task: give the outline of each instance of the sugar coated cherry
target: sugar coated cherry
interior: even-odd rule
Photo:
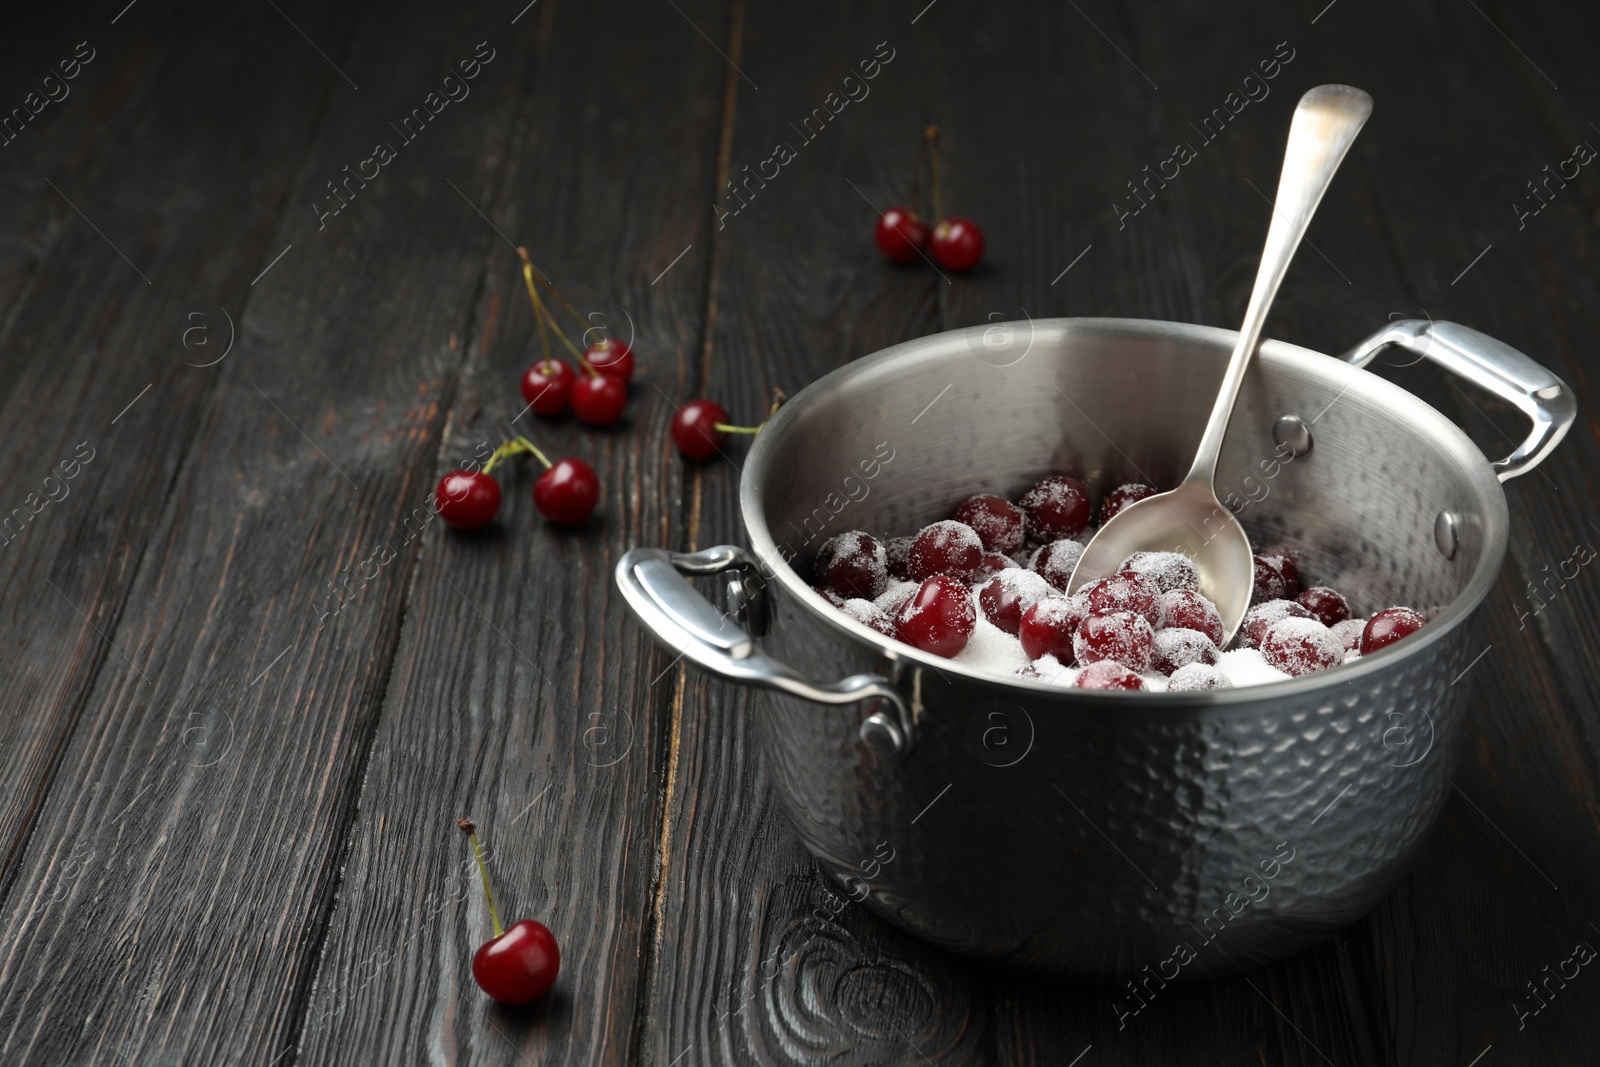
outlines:
[[[924,580],[936,574],[946,574],[964,581],[979,572],[982,566],[983,548],[981,540],[971,527],[953,520],[941,520],[924,528],[916,535],[908,556],[910,576],[914,580]]]
[[[559,524],[574,524],[582,521],[593,511],[599,499],[600,487],[596,474],[590,465],[579,459],[568,457],[556,460],[535,482],[532,493],[536,507],[549,521]]]
[[[1154,495],[1158,492],[1151,486],[1140,483],[1129,483],[1112,490],[1103,499],[1101,504],[1100,521],[1102,525],[1111,519],[1124,508],[1131,504]]]
[[[552,416],[561,413],[567,406],[574,382],[574,373],[567,364],[557,359],[546,358],[532,365],[525,373],[521,381],[521,393],[525,401],[537,415]]]
[[[1139,614],[1154,628],[1163,625],[1161,591],[1152,583],[1135,573],[1124,571],[1113,575],[1097,583],[1089,594],[1089,604],[1092,614],[1109,614],[1121,612],[1133,612]]]
[[[573,385],[571,399],[572,408],[582,421],[595,425],[608,425],[614,422],[621,416],[627,400],[627,386],[621,378],[597,373],[579,376]]]
[[[946,574],[935,574],[924,581],[913,596],[901,609],[895,621],[898,639],[919,649],[945,657],[956,656],[965,646],[976,624],[976,612],[966,586],[959,580]]]
[[[1276,566],[1285,583],[1285,596],[1292,599],[1301,591],[1298,567],[1298,555],[1292,550],[1280,544],[1262,550],[1259,555]]]
[[[894,206],[889,208],[880,215],[875,226],[874,240],[882,254],[892,262],[903,264],[913,263],[922,258],[930,243],[932,231],[929,226],[914,213],[902,207]]]
[[[1313,587],[1302,592],[1295,598],[1296,602],[1307,609],[1325,625],[1331,627],[1350,618],[1350,611],[1348,603],[1342,595],[1329,587]]]
[[[1172,674],[1168,684],[1168,692],[1202,691],[1228,688],[1232,688],[1232,682],[1219,668],[1196,662],[1180,668]]]
[[[1183,628],[1165,628],[1155,633],[1152,646],[1151,666],[1162,674],[1171,675],[1179,669],[1193,663],[1216,665],[1219,654],[1218,648],[1208,635],[1195,630]]]
[[[1056,475],[1045,478],[1025,492],[1018,502],[1024,514],[1027,535],[1037,541],[1049,543],[1062,538],[1070,538],[1082,532],[1088,525],[1091,509],[1087,491],[1077,479],[1064,475]]]
[[[589,347],[583,354],[583,361],[601,374],[618,378],[625,383],[631,381],[635,367],[635,358],[631,347],[624,342],[613,338],[603,338]]]
[[[1031,661],[1046,655],[1052,655],[1061,663],[1069,666],[1076,662],[1074,642],[1078,629],[1088,614],[1087,605],[1083,597],[1067,597],[1058,595],[1042,598],[1022,615],[1017,633],[1024,652]]]
[[[1360,654],[1365,656],[1384,648],[1419,630],[1424,624],[1423,617],[1410,607],[1394,607],[1376,613],[1366,624],[1360,642]]]
[[[1251,603],[1253,605],[1287,598],[1287,585],[1277,560],[1255,555],[1253,559],[1254,570]]]
[[[1261,640],[1260,651],[1268,664],[1293,676],[1299,676],[1327,669],[1343,662],[1343,650],[1338,641],[1324,624],[1313,618],[1286,617],[1271,626]]]
[[[435,508],[448,525],[461,530],[475,530],[487,525],[496,515],[501,503],[501,491],[497,481],[486,473],[456,470],[447,473],[438,484],[435,495]]]
[[[1132,670],[1141,673],[1149,669],[1153,645],[1154,631],[1144,616],[1128,611],[1104,615],[1090,614],[1080,625],[1074,640],[1074,653],[1078,662],[1088,664],[1107,659],[1115,660]]]
[[[1336,639],[1340,641],[1343,648],[1346,653],[1359,650],[1361,636],[1368,620],[1364,619],[1347,619],[1333,624],[1330,628]]]
[[[1246,613],[1237,634],[1237,642],[1240,648],[1258,648],[1267,631],[1276,623],[1288,617],[1312,618],[1311,612],[1293,600],[1277,599],[1250,608]]]
[[[877,540],[862,531],[852,531],[834,536],[823,543],[814,562],[814,575],[819,582],[846,598],[863,598],[870,600],[882,593],[888,582],[886,551]]]
[[[1181,589],[1161,594],[1164,627],[1195,630],[1203,633],[1219,646],[1223,640],[1224,626],[1220,613],[1214,603],[1192,590]]]
[[[728,425],[730,415],[722,406],[708,399],[692,399],[678,409],[671,422],[671,433],[675,446],[688,459],[705,460],[718,452],[729,434],[716,428],[718,424]]]
[[[1084,551],[1084,544],[1066,537],[1052,542],[1038,549],[1032,557],[1029,564],[1030,568],[1059,590],[1065,591],[1070,581],[1071,576]]]
[[[1040,601],[1056,592],[1042,577],[1031,571],[1019,569],[1008,569],[995,574],[977,588],[978,599],[986,618],[995,626],[1010,634],[1018,634],[1022,616]]]
[[[1073,682],[1073,687],[1089,689],[1133,691],[1144,690],[1144,684],[1139,675],[1118,662],[1107,659],[1092,663],[1084,669]]]
[[[982,558],[981,573],[985,578],[998,573],[1003,570],[1020,568],[1015,560],[1008,556],[997,552],[985,552]]]
[[[1120,569],[1136,574],[1157,586],[1162,593],[1178,590],[1199,591],[1200,581],[1198,570],[1190,558],[1178,552],[1136,552],[1125,561]]]
[[[1024,541],[1024,515],[1016,506],[1000,497],[990,494],[981,494],[964,501],[956,510],[953,519],[972,528],[978,535],[986,550],[1008,554],[1021,548]]]
[[[886,551],[888,572],[890,576],[900,581],[911,581],[910,552],[915,538],[910,536],[888,538],[884,543]]]

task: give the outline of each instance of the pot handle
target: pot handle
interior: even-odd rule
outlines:
[[[726,544],[694,553],[675,553],[653,548],[637,548],[624,555],[615,568],[616,583],[632,612],[659,642],[715,675],[738,683],[782,691],[808,700],[831,705],[845,705],[873,699],[889,703],[893,715],[876,710],[861,723],[860,735],[871,751],[895,758],[908,753],[914,740],[913,720],[903,696],[884,676],[860,673],[831,683],[818,683],[761,652],[728,612],[718,612],[686,579],[683,575],[710,575],[737,568],[759,578],[759,562],[746,549]]]
[[[1573,392],[1563,380],[1516,349],[1479,331],[1455,323],[1424,320],[1397,320],[1360,343],[1341,357],[1358,368],[1365,367],[1384,348],[1392,344],[1405,348],[1470,381],[1522,411],[1534,423],[1530,434],[1514,452],[1491,465],[1500,483],[1533,470],[1564,437],[1575,418],[1577,409]]]

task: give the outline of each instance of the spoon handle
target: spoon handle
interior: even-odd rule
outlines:
[[[1348,86],[1332,84],[1315,87],[1304,94],[1294,112],[1270,227],[1250,301],[1220,389],[1186,482],[1197,482],[1211,490],[1223,439],[1249,362],[1258,345],[1268,312],[1290,263],[1335,172],[1371,112],[1373,99],[1364,91]]]

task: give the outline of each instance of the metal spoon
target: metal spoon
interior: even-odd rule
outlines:
[[[1244,529],[1214,493],[1214,474],[1229,420],[1270,307],[1291,260],[1333,176],[1372,109],[1372,97],[1360,90],[1340,84],[1314,87],[1301,98],[1293,116],[1271,224],[1245,317],[1192,467],[1179,488],[1144,499],[1118,512],[1090,541],[1074,570],[1067,591],[1072,594],[1090,581],[1113,574],[1127,557],[1138,551],[1178,551],[1191,558],[1200,572],[1201,594],[1215,602],[1224,622],[1224,645],[1233,638],[1249,606],[1253,582],[1253,553]]]

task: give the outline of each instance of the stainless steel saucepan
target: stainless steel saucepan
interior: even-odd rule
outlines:
[[[1445,803],[1461,737],[1468,684],[1456,684],[1480,649],[1466,624],[1496,579],[1506,547],[1509,515],[1500,482],[1532,470],[1564,435],[1576,411],[1563,381],[1504,344],[1455,323],[1394,322],[1339,359],[1273,340],[1264,342],[1234,411],[1215,485],[1259,544],[1282,541],[1300,549],[1302,573],[1344,591],[1363,615],[1398,603],[1424,610],[1429,625],[1393,647],[1334,670],[1268,685],[1195,694],[1106,694],[987,674],[888,640],[836,610],[808,585],[811,558],[825,538],[853,528],[893,535],[912,532],[977,492],[1015,494],[1048,472],[1077,472],[1096,496],[1127,480],[1174,485],[1192,454],[1234,340],[1233,331],[1150,320],[1056,319],[953,331],[903,344],[846,365],[793,396],[755,440],[742,474],[741,507],[747,548],[724,546],[690,554],[638,548],[619,561],[615,576],[631,609],[660,641],[716,675],[770,690],[758,724],[772,778],[802,840],[852,897],[932,943],[992,960],[1098,979],[1156,974],[1164,980],[1229,973],[1297,952],[1365,913],[1399,880]],[[1491,464],[1451,422],[1409,393],[1360,368],[1391,344],[1433,361],[1526,412],[1534,428],[1512,455]],[[722,575],[727,611],[703,599],[683,576]]]

